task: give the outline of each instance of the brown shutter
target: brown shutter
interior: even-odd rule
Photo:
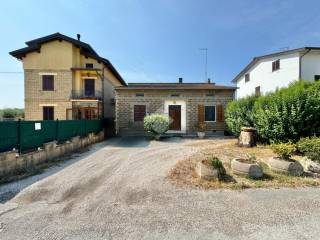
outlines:
[[[203,123],[205,120],[205,116],[204,105],[200,104],[198,106],[198,121],[199,123]]]
[[[217,121],[219,122],[223,122],[224,120],[224,110],[222,105],[217,105]]]

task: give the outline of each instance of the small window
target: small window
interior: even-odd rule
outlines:
[[[280,60],[279,59],[273,62],[272,63],[272,70],[273,72],[279,70],[280,68]]]
[[[144,97],[144,93],[136,93],[136,97]]]
[[[93,69],[93,64],[91,63],[86,63],[86,68]]]
[[[205,121],[208,122],[215,122],[216,120],[216,107],[214,106],[205,106]]]
[[[43,107],[43,120],[54,120],[54,107],[50,106],[45,106],[47,107]]]
[[[179,97],[181,95],[179,94],[171,94],[171,97]]]
[[[248,73],[246,74],[245,75],[245,82],[249,82],[250,80],[250,74]]]
[[[206,93],[206,96],[209,97],[213,97],[214,95],[214,91],[208,91],[210,92]]]
[[[255,89],[255,94],[256,96],[260,96],[261,95],[260,86],[257,86]]]
[[[139,122],[143,121],[145,116],[146,116],[146,106],[144,105],[134,105],[134,122]]]
[[[314,75],[314,79],[315,81],[319,81],[320,79],[320,75]]]
[[[45,91],[54,91],[54,75],[42,75],[42,90]]]

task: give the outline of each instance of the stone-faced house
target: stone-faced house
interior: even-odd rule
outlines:
[[[22,61],[24,70],[25,106],[25,120],[55,120],[87,119],[114,118],[115,111],[114,100],[114,87],[127,85],[110,61],[102,57],[87,43],[80,41],[80,35],[75,39],[59,33],[55,33],[50,35],[26,42],[27,47],[10,52],[11,55]]]
[[[116,131],[121,135],[132,134],[136,134],[143,131],[143,119],[147,114],[158,113],[167,114],[170,119],[170,126],[169,133],[177,133],[188,134],[196,132],[200,122],[204,122],[206,126],[206,131],[209,132],[225,131],[226,127],[224,119],[224,111],[227,103],[234,99],[236,87],[226,86],[220,86],[213,83],[183,83],[181,77],[178,83],[130,83],[126,86],[115,87],[116,93],[115,99],[116,103]]]

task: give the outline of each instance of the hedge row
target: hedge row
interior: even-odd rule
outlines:
[[[257,128],[258,137],[260,141],[269,143],[276,142],[286,142],[291,141],[296,142],[302,137],[312,136],[320,133],[320,82],[298,81],[285,88],[283,88],[273,93],[266,94],[265,96],[255,97],[248,97],[229,103],[226,110],[226,122],[231,132],[237,136],[240,134],[240,128],[244,126]]]

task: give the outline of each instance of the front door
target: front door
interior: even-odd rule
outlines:
[[[169,105],[169,115],[170,121],[169,130],[181,131],[181,106],[179,105]]]
[[[95,94],[95,83],[94,81],[96,80],[92,79],[85,79],[85,96],[88,97],[93,97]]]

